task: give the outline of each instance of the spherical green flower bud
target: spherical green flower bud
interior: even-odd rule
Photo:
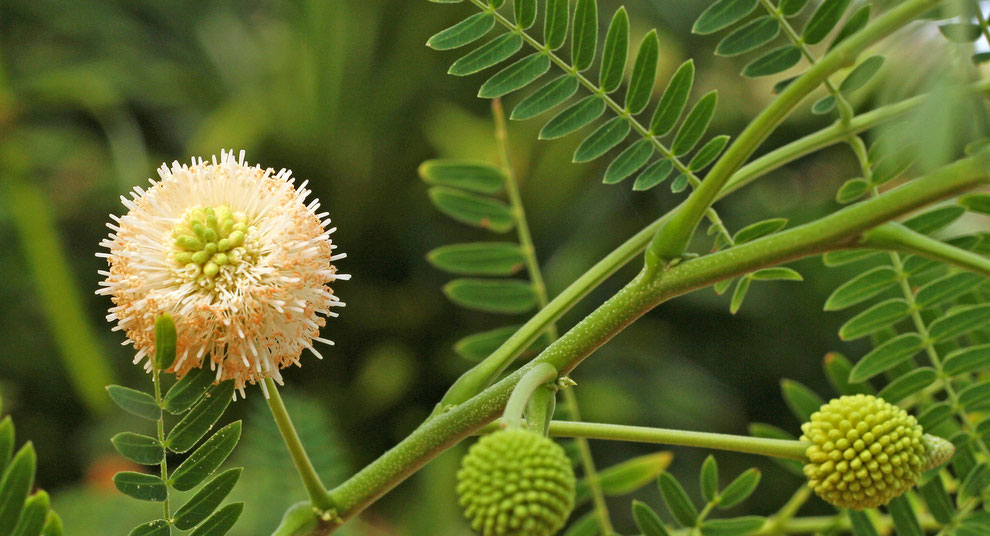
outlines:
[[[550,536],[563,526],[573,508],[576,482],[570,460],[560,446],[548,438],[524,429],[506,429],[484,436],[470,448],[457,475],[457,492],[461,506],[473,529],[483,536]]]
[[[918,482],[924,468],[928,463],[922,427],[902,409],[874,396],[858,394],[831,400],[811,416],[811,420],[802,426],[802,441],[813,443],[805,452],[809,462],[803,468],[809,484],[820,497],[838,507],[858,510],[887,504],[891,499],[904,493]]]

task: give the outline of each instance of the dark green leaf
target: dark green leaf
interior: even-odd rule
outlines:
[[[785,218],[774,218],[761,221],[747,226],[735,233],[733,240],[736,245],[738,245],[758,239],[776,232],[784,228],[789,221]]]
[[[418,169],[419,176],[428,184],[458,188],[484,194],[496,194],[502,190],[506,179],[504,173],[497,167],[486,163],[461,160],[436,159],[423,162]]]
[[[887,266],[880,266],[864,273],[843,284],[834,291],[827,300],[824,306],[825,311],[835,311],[844,309],[871,298],[898,282],[898,274],[891,268]]]
[[[716,107],[718,98],[717,91],[713,90],[702,97],[687,116],[676,135],[670,150],[677,156],[684,155],[692,149],[704,134],[707,129]]]
[[[966,504],[971,497],[978,497],[984,493],[990,483],[990,467],[984,462],[977,465],[966,475],[959,492],[957,496],[957,504],[961,507]]]
[[[600,116],[605,111],[605,102],[597,95],[590,95],[572,105],[556,115],[542,128],[539,135],[539,139],[555,139],[566,135],[585,126]]]
[[[549,50],[555,50],[561,47],[564,43],[566,39],[568,27],[569,4],[568,0],[547,0],[546,5],[546,11],[544,23],[544,41]]]
[[[740,277],[737,283],[730,301],[730,307],[729,309],[731,314],[736,314],[741,307],[751,283],[751,279],[748,277]]]
[[[779,7],[782,14],[788,17],[791,17],[799,13],[803,9],[807,2],[807,0],[781,0]]]
[[[594,59],[596,50],[598,30],[597,11],[597,5],[596,0],[576,0],[572,36],[572,57],[573,67],[578,71],[583,71],[590,67]]]
[[[944,525],[949,524],[954,516],[955,510],[951,498],[944,488],[941,478],[935,477],[919,487],[919,490],[934,518],[940,523]]]
[[[971,56],[971,61],[975,64],[979,65],[985,63],[990,60],[990,52],[979,52]]]
[[[32,442],[27,442],[15,455],[0,480],[0,534],[10,534],[15,527],[33,482],[36,468],[36,455]]]
[[[845,323],[839,330],[839,337],[844,340],[854,340],[871,334],[881,329],[891,326],[910,314],[910,305],[902,299],[892,299],[877,304],[858,314]]]
[[[652,156],[654,148],[651,140],[647,139],[643,139],[628,147],[618,156],[612,161],[606,170],[603,181],[606,184],[614,184],[623,180],[643,166],[649,159]]]
[[[467,275],[511,275],[517,272],[524,266],[525,258],[519,245],[511,242],[477,242],[449,245],[434,249],[427,254],[427,260],[437,268],[453,273]]]
[[[671,184],[671,191],[674,193],[679,193],[684,190],[685,190],[688,185],[689,181],[687,176],[683,174],[679,174],[674,179]]]
[[[966,334],[990,323],[990,304],[984,304],[959,308],[954,310],[948,315],[940,318],[932,323],[929,327],[929,336],[936,342],[946,341]]]
[[[962,216],[966,212],[963,207],[949,205],[924,212],[901,223],[915,232],[925,234],[931,234],[947,226]]]
[[[786,267],[774,267],[759,270],[749,275],[750,278],[754,280],[767,281],[779,280],[790,281],[803,281],[801,274],[794,270]]]
[[[729,140],[729,135],[720,135],[713,138],[702,147],[689,162],[688,169],[692,171],[697,171],[703,169],[717,158],[726,145]]]
[[[170,368],[174,362],[176,355],[177,335],[175,325],[170,314],[164,313],[156,317],[154,333],[155,333],[155,358],[154,362],[159,370],[166,370]]]
[[[931,308],[958,297],[970,291],[976,286],[983,282],[982,276],[968,272],[961,272],[947,275],[926,284],[918,290],[915,300],[919,308]]]
[[[857,200],[867,193],[872,186],[869,181],[862,178],[855,178],[846,181],[839,189],[836,195],[836,201],[841,204],[847,204]]]
[[[224,461],[236,445],[240,437],[241,429],[241,421],[235,421],[220,430],[205,442],[174,470],[168,481],[174,489],[181,491],[188,491],[202,482],[212,474]]]
[[[814,103],[813,104],[811,110],[813,114],[820,115],[824,115],[834,109],[837,101],[835,97],[831,95],[828,95],[821,98]]]
[[[537,0],[514,0],[514,16],[517,23],[521,28],[529,28],[535,21],[537,13]]]
[[[461,339],[455,343],[454,348],[455,352],[462,357],[468,360],[477,362],[487,357],[497,349],[512,335],[519,329],[519,326],[513,325],[499,328],[488,331],[472,335]]]
[[[852,529],[853,536],[879,536],[870,519],[865,511],[849,510],[848,513]]]
[[[713,502],[716,498],[718,494],[719,481],[717,461],[713,455],[709,455],[702,464],[699,479],[702,496],[707,502]]]
[[[10,416],[6,416],[0,423],[0,475],[5,471],[12,457],[15,440],[15,431],[13,422]]]
[[[673,476],[666,472],[660,474],[658,481],[659,487],[664,501],[673,516],[678,523],[685,527],[691,527],[695,525],[698,515],[698,511],[679,482]]]
[[[64,536],[63,524],[60,516],[53,510],[49,510],[49,512],[40,536]]]
[[[990,344],[984,344],[978,346],[970,347],[955,351],[949,354],[945,359],[943,363],[943,372],[950,377],[963,374],[990,369]]]
[[[157,438],[129,432],[122,432],[112,437],[111,441],[117,451],[127,459],[136,463],[146,465],[154,465],[160,463],[164,457],[165,453],[164,448]]]
[[[658,475],[669,467],[672,457],[670,452],[662,451],[629,459],[607,468],[599,472],[599,481],[603,494],[615,496],[627,495],[639,489],[658,477]],[[579,483],[577,497],[587,497],[587,485],[583,481]]]
[[[447,73],[458,76],[470,75],[490,67],[507,59],[517,52],[522,47],[522,39],[517,33],[509,32],[490,41],[465,55],[452,64]]]
[[[243,511],[244,503],[240,502],[226,505],[211,516],[192,532],[189,536],[224,536],[230,531]]]
[[[990,403],[990,380],[986,380],[970,385],[960,391],[958,397],[959,403],[968,410],[973,412],[988,409],[988,403]]]
[[[728,57],[740,55],[760,47],[776,38],[780,30],[780,24],[776,19],[770,16],[762,16],[735,30],[722,39],[716,47],[715,54]]]
[[[783,91],[793,82],[799,77],[795,76],[780,81],[774,84],[771,91],[772,94],[779,94]]]
[[[793,414],[802,422],[808,422],[812,414],[818,411],[825,402],[813,391],[799,382],[786,378],[781,381],[781,392],[786,404]]]
[[[207,367],[202,367],[190,371],[169,389],[163,400],[163,407],[172,414],[179,414],[185,412],[196,403],[209,386],[213,384],[215,373]]]
[[[878,393],[879,397],[892,404],[897,404],[906,398],[914,394],[919,392],[933,383],[937,376],[936,371],[929,367],[922,367],[911,371],[899,377],[888,385]]]
[[[787,70],[795,66],[800,60],[802,56],[800,49],[794,46],[785,46],[769,52],[761,56],[745,66],[741,74],[744,76],[752,78],[773,75]]]
[[[959,198],[958,203],[962,206],[971,211],[990,215],[990,194],[969,194]]]
[[[633,187],[634,191],[644,191],[652,188],[659,184],[668,177],[673,169],[673,164],[671,160],[665,159],[653,163],[649,166],[637,177]]]
[[[572,523],[571,522],[569,527],[563,536],[599,536],[599,523],[594,511],[585,514]]]
[[[456,279],[444,285],[443,290],[450,300],[464,307],[483,311],[510,314],[517,314],[527,312],[536,306],[536,296],[531,283],[527,281],[512,280]]]
[[[692,32],[701,35],[713,33],[729,26],[737,22],[753,11],[757,4],[757,0],[718,0],[702,13],[693,25]]]
[[[840,85],[839,90],[844,93],[852,92],[866,84],[878,71],[883,64],[885,57],[876,55],[868,58],[859,64],[843,81]]]
[[[548,71],[550,66],[550,61],[547,55],[541,52],[536,52],[521,59],[506,67],[494,75],[483,84],[479,90],[478,97],[483,98],[496,98],[517,90],[531,83]]]
[[[836,26],[843,14],[850,4],[851,0],[825,0],[815,11],[805,26],[802,37],[805,43],[810,44],[816,44],[823,40],[832,30]]]
[[[731,508],[749,497],[755,490],[761,478],[761,472],[755,468],[751,468],[742,473],[735,479],[720,493],[719,498],[718,507],[724,509]]]
[[[167,498],[167,489],[165,484],[159,476],[143,473],[127,471],[115,474],[113,478],[116,488],[124,494],[137,499],[146,501],[161,502]]]
[[[494,16],[486,11],[474,15],[432,36],[427,42],[427,46],[437,50],[445,50],[457,48],[473,42],[488,33],[495,24]]]
[[[605,39],[600,76],[600,86],[607,94],[619,88],[625,71],[625,65],[628,51],[629,31],[629,21],[627,13],[624,7],[620,7],[613,16]]]
[[[649,32],[643,39],[634,62],[630,81],[625,100],[625,109],[632,114],[639,114],[647,105],[652,95],[656,79],[657,65],[659,54],[659,42],[655,28]]]
[[[157,420],[161,415],[161,409],[152,396],[146,393],[118,385],[111,385],[106,387],[107,391],[114,402],[121,408],[130,413],[143,418],[151,420]]]
[[[577,90],[579,84],[576,78],[566,73],[548,83],[524,99],[514,108],[510,118],[514,120],[524,120],[537,116],[562,103],[572,96]]]
[[[918,417],[918,423],[926,430],[931,429],[944,421],[953,415],[954,411],[952,407],[949,403],[942,402],[930,406],[920,413]]]
[[[921,337],[914,333],[905,333],[889,340],[877,347],[861,359],[853,368],[850,375],[850,382],[856,382],[865,381],[902,363],[913,357],[924,347],[925,343]]]
[[[616,117],[598,128],[582,141],[574,153],[573,161],[577,163],[587,162],[598,158],[623,141],[629,133],[631,126],[625,117]]]
[[[633,518],[637,527],[644,536],[669,536],[667,529],[654,510],[643,502],[637,500],[633,500],[632,505],[632,510]]]
[[[938,29],[949,41],[961,43],[966,43],[978,40],[982,32],[981,27],[977,24],[966,22],[964,23],[950,23],[939,25]]]
[[[433,187],[428,192],[431,200],[439,211],[460,222],[502,233],[509,231],[515,226],[515,218],[511,209],[506,203],[498,200],[467,193],[444,187]]]
[[[865,26],[869,20],[872,4],[866,3],[853,12],[839,31],[830,45],[828,49],[830,50],[849,37],[857,32]]]
[[[128,536],[168,536],[171,534],[169,522],[163,519],[143,523],[132,529]]]
[[[709,520],[704,522],[701,527],[702,536],[745,536],[753,533],[761,528],[766,522],[766,518],[759,516],[745,516],[737,518]]]
[[[924,536],[924,532],[921,528],[916,515],[907,497],[901,496],[891,500],[887,507],[893,520],[898,536]]]
[[[166,439],[166,445],[172,452],[183,453],[190,449],[212,428],[231,402],[234,391],[234,382],[230,380],[220,383],[209,390],[197,405],[182,418],[169,433]]]
[[[871,258],[879,253],[875,250],[861,249],[847,250],[832,251],[827,253],[822,256],[823,262],[826,266],[835,267]]]
[[[670,132],[680,117],[686,105],[693,83],[695,69],[693,61],[689,59],[681,64],[668,83],[651,120],[651,132],[657,136],[661,136]]]
[[[828,352],[824,358],[824,370],[830,382],[836,391],[841,395],[852,395],[861,393],[866,394],[874,394],[873,388],[868,383],[850,383],[848,380],[852,365],[847,358],[836,352]]]
[[[183,530],[190,530],[204,520],[214,511],[233,488],[242,472],[242,468],[234,468],[223,472],[206,484],[180,508],[175,513],[173,519],[176,528]]]
[[[28,497],[21,512],[16,526],[10,536],[39,536],[43,529],[50,506],[50,502],[48,494],[44,490],[40,490]]]

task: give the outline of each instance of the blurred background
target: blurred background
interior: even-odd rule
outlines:
[[[223,148],[246,149],[249,162],[291,169],[311,186],[339,227],[333,239],[348,256],[338,267],[354,277],[334,289],[349,305],[323,331],[337,343],[322,362],[304,355],[304,370],[287,370],[283,395],[326,483],[335,484],[397,442],[426,416],[451,382],[471,365],[452,352],[453,341],[507,320],[454,307],[440,292],[448,277],[425,262],[425,252],[447,243],[492,239],[483,231],[458,225],[433,209],[415,169],[428,158],[453,157],[492,160],[494,152],[489,102],[474,98],[484,74],[460,79],[444,74],[463,51],[435,52],[423,46],[429,36],[475,12],[469,5],[353,0],[183,2],[178,0],[135,1],[6,0],[0,7],[0,244],[0,395],[17,426],[18,443],[31,438],[39,452],[38,484],[53,493],[53,504],[73,536],[124,534],[159,508],[117,494],[109,477],[128,466],[107,439],[115,433],[149,426],[112,407],[103,387],[112,382],[147,390],[151,379],[130,363],[131,352],[103,318],[110,301],[94,294],[105,261],[94,256],[110,213],[122,213],[119,196],[150,178],[161,163],[217,154]],[[794,378],[826,397],[831,392],[820,369],[823,356],[831,350],[858,356],[865,347],[836,339],[843,315],[822,313],[823,300],[837,284],[862,267],[827,271],[817,259],[794,263],[806,282],[756,284],[738,315],[728,314],[728,297],[706,289],[663,305],[604,347],[573,374],[585,419],[744,434],[749,422],[760,421],[799,432],[779,393],[780,378]],[[512,155],[551,296],[608,252],[680,200],[665,184],[644,194],[600,184],[605,163],[575,166],[569,160],[582,135],[551,142],[536,141],[541,120],[509,124]],[[693,56],[699,69],[692,100],[717,87],[721,104],[709,132],[735,134],[772,98],[772,80],[743,81],[737,74],[747,58],[717,58],[711,53],[719,38],[690,35],[691,22],[709,2],[702,0],[628,0],[634,44],[653,26],[661,31],[658,92],[680,62]],[[247,467],[232,496],[248,503],[235,535],[269,535],[286,507],[304,497],[260,394],[255,388],[223,418],[245,418],[245,433],[233,463]],[[834,190],[857,169],[846,148],[836,147],[802,159],[718,205],[732,231],[765,217],[785,217],[797,225],[835,209]],[[350,534],[469,534],[454,503],[453,483],[463,444],[433,462],[365,513]],[[737,510],[768,516],[801,482],[762,457],[718,455],[724,476],[755,465],[765,472],[760,492]],[[832,117],[811,115],[805,105],[767,143],[764,151],[830,123]],[[652,446],[591,442],[600,467],[659,450]],[[635,273],[633,265],[603,285],[561,320],[565,330]],[[675,449],[672,469],[697,497],[696,475],[706,451]],[[633,532],[628,496],[609,500],[618,530]],[[930,32],[915,32],[900,42],[903,56],[929,46]],[[634,496],[660,508],[659,494],[651,484]],[[600,0],[602,27],[619,3]],[[806,512],[829,511],[814,498]],[[913,92],[902,80],[896,92]],[[508,110],[522,97],[507,98]]]

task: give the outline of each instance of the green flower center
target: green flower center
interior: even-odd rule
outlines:
[[[214,207],[194,207],[187,209],[181,221],[172,228],[173,251],[172,259],[182,273],[198,281],[202,285],[212,287],[214,278],[224,266],[234,266],[253,257],[255,253],[250,247],[245,247],[249,239],[248,217],[241,211],[233,212],[226,204]]]

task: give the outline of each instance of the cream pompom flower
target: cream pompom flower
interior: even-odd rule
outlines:
[[[135,361],[150,371],[156,315],[171,313],[178,333],[176,361],[170,370],[180,376],[197,367],[209,366],[218,381],[233,379],[243,397],[245,384],[271,377],[281,384],[280,368],[299,363],[304,348],[321,357],[313,342],[333,343],[318,336],[327,316],[337,316],[331,308],[343,306],[329,285],[350,276],[338,274],[332,263],[346,255],[334,254],[327,212],[319,213],[319,200],[305,201],[310,192],[305,181],[297,186],[289,171],[246,165],[243,150],[238,156],[226,151],[208,161],[195,157],[190,165],[161,165],[158,181],[150,180],[151,188],[135,187],[130,198],[120,197],[128,212],[122,218],[111,215],[110,236],[99,244],[110,252],[97,254],[108,259],[109,271],[99,271],[106,278],[97,293],[110,296],[113,303],[106,318],[129,337],[124,343],[135,345]]]

